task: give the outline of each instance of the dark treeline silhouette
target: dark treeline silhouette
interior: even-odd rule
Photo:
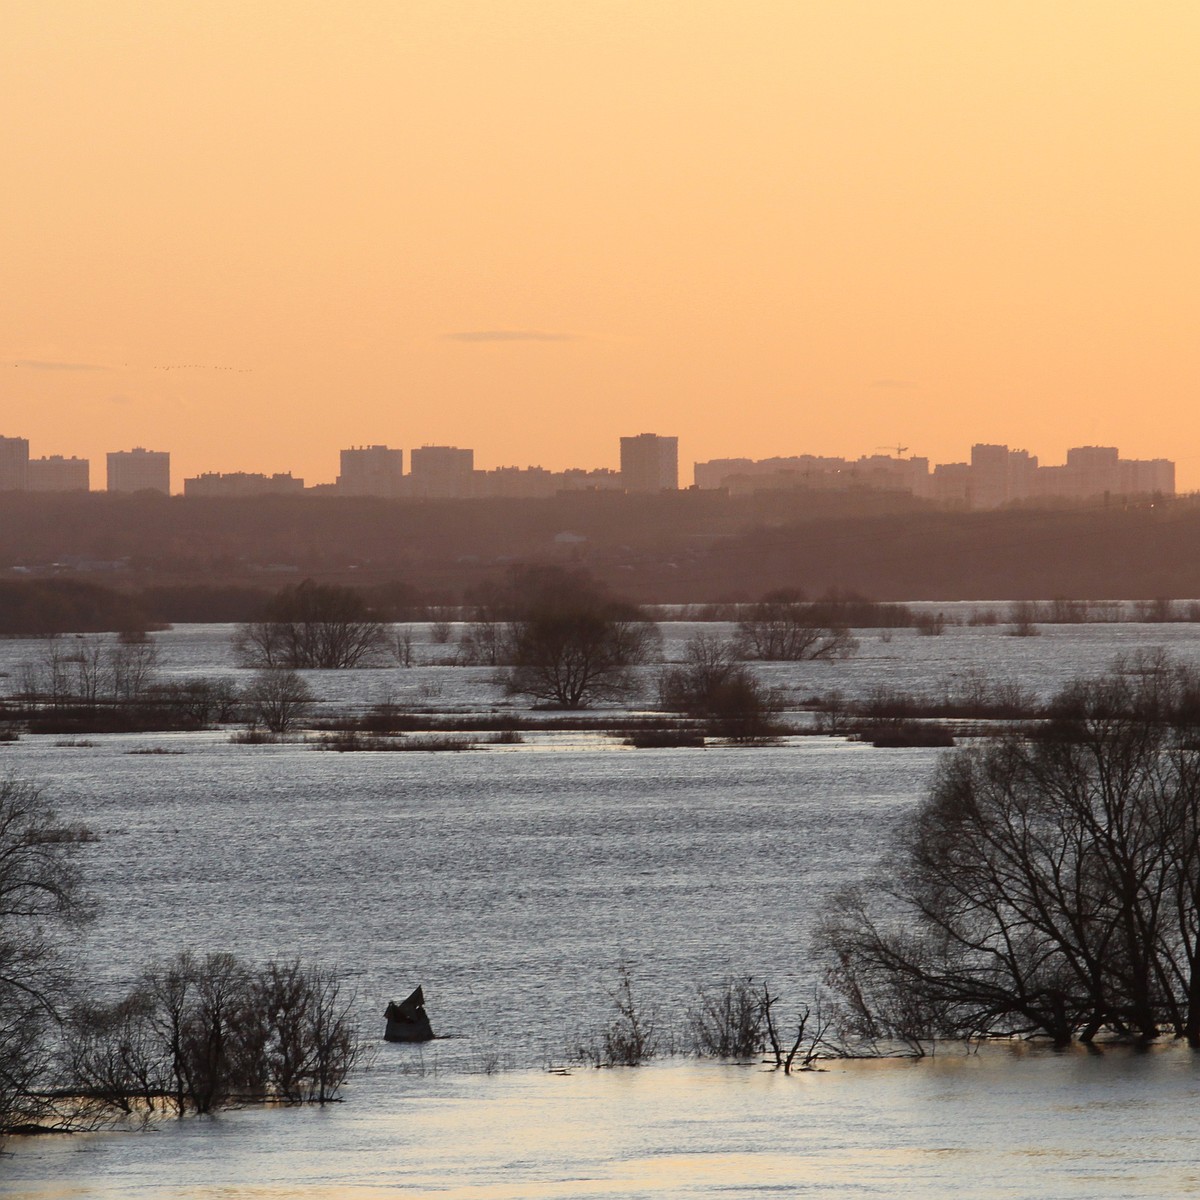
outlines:
[[[1200,505],[1188,497],[1160,502],[974,512],[948,511],[911,498],[885,493],[782,492],[733,497],[717,491],[652,495],[582,493],[541,500],[438,501],[265,497],[223,501],[145,496],[0,494],[0,567],[99,569],[113,572],[104,578],[143,588],[195,584],[273,592],[282,574],[368,588],[398,580],[431,603],[458,603],[467,589],[496,578],[514,561],[577,564],[639,604],[747,600],[800,582],[813,597],[839,589],[883,599],[1193,598],[1200,595],[1200,560],[1191,551],[1200,538]],[[225,621],[252,619],[230,593]],[[183,605],[183,595],[162,593],[162,604]]]
[[[172,623],[245,621],[258,615],[270,598],[270,591],[233,586],[186,585],[130,590],[73,578],[50,578],[16,582],[0,581],[0,636],[43,636],[67,632],[121,632],[144,631]]]
[[[0,581],[0,635],[16,635],[39,636],[65,632],[87,632],[145,630],[153,624],[146,608],[137,596],[89,582],[66,579],[52,579],[43,581],[15,582]]]
[[[130,589],[76,578],[51,578],[0,582],[0,636],[46,636],[62,633],[125,632],[148,631],[179,623],[225,623],[248,624],[276,619],[281,597],[297,590],[298,585],[284,588],[179,584]],[[337,588],[343,594],[351,593],[375,621],[398,621],[426,619],[430,609],[415,589],[399,582],[352,589]]]

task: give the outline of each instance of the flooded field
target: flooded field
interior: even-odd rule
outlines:
[[[302,743],[243,747],[214,732],[63,738],[27,735],[0,750],[0,771],[43,782],[65,816],[83,818],[100,838],[85,851],[89,883],[103,905],[85,945],[86,970],[102,989],[120,988],[148,961],[186,949],[230,951],[254,960],[293,955],[342,968],[353,982],[363,1030],[381,1036],[384,1005],[422,983],[439,1040],[424,1049],[380,1044],[371,1069],[354,1079],[343,1103],[324,1111],[275,1110],[166,1123],[158,1132],[18,1141],[0,1168],[0,1193],[26,1197],[341,1196],[453,1197],[770,1195],[1170,1196],[1200,1193],[1194,1111],[1200,1077],[1190,1054],[951,1054],[923,1064],[841,1064],[804,1076],[670,1059],[639,1070],[548,1072],[567,1061],[571,1044],[606,1017],[619,964],[670,1026],[705,987],[732,973],[764,978],[794,1007],[820,982],[808,939],[825,895],[870,873],[895,823],[924,793],[941,750],[879,750],[833,737],[791,738],[776,746],[633,751],[598,733],[532,733],[523,744],[441,754],[325,754]],[[998,629],[953,627],[941,638],[865,633],[855,660],[761,668],[796,697],[832,689],[859,695],[874,686],[934,687],[957,671],[982,670],[1045,693],[1076,673],[1103,669],[1117,654],[1163,646],[1183,661],[1200,662],[1200,627],[1115,625],[1048,628],[1040,638],[1008,638]],[[486,669],[424,665],[308,676],[327,709],[372,704],[385,694],[411,706],[507,707]],[[238,674],[223,627],[185,627],[158,636],[164,674]],[[0,663],[10,683],[35,642],[3,642]],[[692,629],[668,626],[668,655]]]

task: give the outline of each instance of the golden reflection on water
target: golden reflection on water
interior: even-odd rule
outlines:
[[[836,1063],[824,1072],[798,1076],[714,1064],[672,1063],[634,1070],[580,1071],[564,1076],[528,1071],[499,1076],[422,1080],[371,1106],[348,1104],[323,1113],[288,1110],[237,1113],[213,1123],[185,1122],[157,1133],[21,1144],[10,1164],[20,1176],[4,1194],[23,1200],[467,1200],[631,1200],[720,1196],[725,1200],[784,1195],[832,1197],[1149,1198],[1199,1196],[1200,1134],[1193,1119],[1200,1090],[1195,1060],[1179,1048],[1156,1056],[1013,1055],[999,1050],[916,1063]]]

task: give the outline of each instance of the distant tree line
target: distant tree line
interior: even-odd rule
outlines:
[[[95,733],[199,730],[234,721],[245,721],[277,734],[290,731],[311,708],[315,697],[305,681],[293,670],[258,671],[242,685],[222,676],[163,679],[158,672],[158,651],[152,636],[124,635],[115,639],[100,635],[79,635],[68,638],[53,636],[39,643],[37,652],[17,668],[14,693],[0,702],[0,725],[25,727],[31,733]]]
[[[174,623],[246,623],[262,620],[279,597],[281,591],[238,585],[161,585],[126,590],[70,577],[0,582],[0,636],[46,636],[65,633],[152,631]],[[360,596],[363,604],[380,620],[424,620],[430,605],[413,587],[398,582],[361,589],[340,589]],[[296,588],[283,588],[284,594]]]
[[[266,621],[285,595],[294,595],[304,583],[276,589],[240,584],[167,584],[125,589],[71,577],[0,581],[0,636],[48,636],[56,633],[149,631],[177,623],[226,623],[248,625]],[[822,638],[805,647],[805,656],[838,657],[840,630],[914,628],[925,633],[940,633],[955,620],[950,614],[921,612],[905,604],[877,602],[852,592],[832,590],[812,600],[796,587],[775,588],[755,599],[740,593],[738,601],[664,606],[678,619],[692,621],[765,621],[770,606],[803,607],[808,627],[826,630]],[[494,622],[497,602],[510,587],[507,572],[488,581],[434,594],[401,580],[364,585],[320,584],[356,598],[361,609],[380,622],[432,622],[449,638],[451,621],[470,621],[477,615]],[[1131,621],[1156,623],[1200,621],[1200,604],[1159,597],[1125,605],[1113,600],[1084,600],[1059,596],[1048,601],[1017,601],[1006,609],[978,608],[961,620],[970,625],[1035,625]],[[764,644],[765,657],[790,656],[796,643],[787,633]],[[656,610],[641,607],[644,619],[663,619]],[[532,565],[517,569],[533,573],[559,568]],[[474,647],[475,657],[486,656],[487,647]],[[605,586],[594,576],[589,576],[597,587]],[[745,644],[754,653],[755,638]],[[587,574],[577,568],[567,574]]]
[[[304,576],[351,586],[395,578],[437,603],[458,602],[465,589],[495,575],[503,562],[547,560],[555,533],[567,530],[586,538],[577,551],[593,573],[640,603],[748,602],[768,591],[801,583],[814,595],[835,588],[877,597],[946,600],[1155,597],[1186,599],[1200,596],[1200,563],[1192,551],[1200,534],[1200,505],[1194,497],[978,512],[949,511],[913,497],[879,492],[824,493],[799,489],[740,496],[701,492],[646,496],[579,494],[536,500],[413,502],[304,497],[215,501],[94,495],[0,494],[0,567],[122,557],[137,564],[127,581],[175,584],[183,578],[270,591],[279,579],[262,568],[282,563]],[[244,621],[253,615],[243,611],[213,620]]]

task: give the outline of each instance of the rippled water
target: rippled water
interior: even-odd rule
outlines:
[[[351,1195],[550,1196],[735,1195],[1184,1195],[1197,1193],[1196,1066],[1189,1054],[953,1058],[919,1066],[847,1066],[788,1080],[756,1070],[679,1064],[640,1071],[545,1073],[580,1033],[604,1018],[618,962],[629,963],[638,992],[670,1022],[702,985],[733,971],[765,975],[788,1002],[800,1000],[815,977],[805,951],[813,919],[826,893],[869,872],[894,823],[926,789],[938,751],[886,751],[826,738],[800,738],[775,748],[629,751],[598,735],[535,735],[524,745],[450,754],[327,754],[299,745],[233,746],[222,733],[98,737],[90,748],[32,736],[0,749],[0,769],[45,781],[64,813],[85,818],[101,837],[87,852],[89,877],[105,904],[87,950],[99,984],[118,987],[146,961],[188,947],[340,964],[353,978],[365,1027],[381,1030],[385,1002],[422,982],[440,1040],[425,1049],[387,1046],[330,1112],[255,1112],[181,1123],[162,1132],[22,1144],[0,1171],[0,1190],[27,1196]],[[1193,626],[1064,626],[1025,640],[958,626],[941,638],[866,635],[852,662],[764,668],[798,696],[835,688],[854,695],[878,685],[924,687],[977,668],[1046,692],[1077,672],[1102,669],[1115,655],[1161,645],[1186,661],[1200,661],[1200,629]],[[431,666],[311,676],[327,705],[368,704],[389,692],[402,701],[476,708],[506,703],[486,671]],[[223,627],[186,627],[159,637],[166,674],[234,672]],[[35,643],[0,643],[0,672],[37,652]],[[498,1059],[514,1070],[492,1077],[469,1072]],[[670,627],[667,653],[676,653],[691,627]]]

